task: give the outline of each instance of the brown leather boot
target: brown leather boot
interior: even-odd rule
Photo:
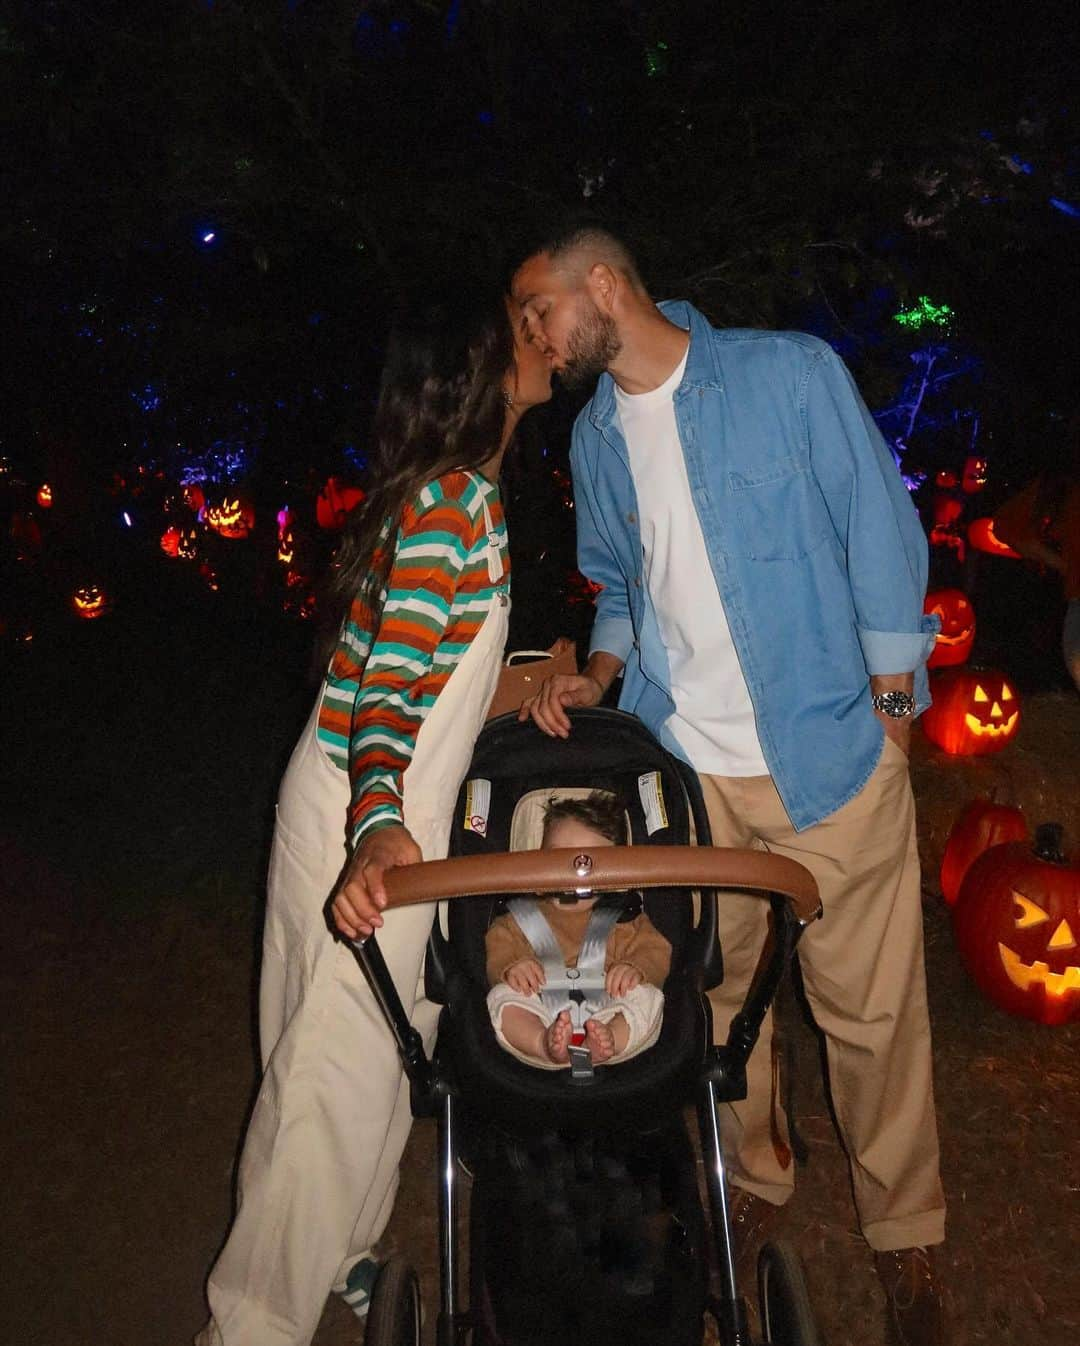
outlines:
[[[947,1346],[948,1340],[940,1288],[935,1272],[933,1250],[926,1247],[913,1247],[875,1253],[876,1268],[886,1294],[888,1319],[892,1342],[897,1346]]]

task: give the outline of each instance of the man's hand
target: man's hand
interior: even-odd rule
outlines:
[[[504,973],[504,981],[520,994],[538,994],[540,989],[547,981],[541,964],[535,958],[525,958],[509,966]]]
[[[603,697],[604,690],[596,679],[585,674],[574,675],[556,675],[546,679],[537,695],[524,701],[519,712],[519,722],[531,717],[542,731],[550,736],[569,737],[570,721],[565,709],[596,706]]]
[[[614,998],[619,998],[643,982],[643,976],[640,970],[631,964],[623,962],[614,964],[607,971],[605,981],[605,988],[608,995]]]
[[[883,728],[887,738],[891,739],[904,752],[905,756],[910,756],[910,749],[912,717],[897,719],[879,712],[875,712]]]
[[[519,722],[531,717],[540,729],[550,736],[568,738],[570,730],[568,708],[584,708],[597,706],[622,668],[622,661],[613,655],[602,651],[594,651],[581,675],[553,675],[543,683],[537,695],[523,702],[519,714]]]
[[[350,939],[365,938],[383,924],[382,909],[387,905],[383,876],[388,869],[423,861],[421,849],[404,826],[394,825],[379,829],[365,837],[356,848],[332,903],[334,921],[340,933]]]

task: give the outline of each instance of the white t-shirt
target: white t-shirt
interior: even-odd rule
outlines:
[[[668,656],[672,697],[677,708],[666,724],[697,772],[740,777],[769,774],[759,743],[752,704],[705,547],[703,535],[692,497],[675,418],[673,396],[684,375],[686,354],[663,384],[650,392],[630,395],[615,387],[618,415],[627,446],[638,502],[644,573]]]

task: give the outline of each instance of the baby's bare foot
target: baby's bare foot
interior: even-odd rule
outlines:
[[[606,1024],[590,1018],[585,1024],[586,1042],[594,1064],[604,1063],[614,1055],[615,1049],[614,1035],[611,1028]]]
[[[572,1033],[572,1027],[569,1012],[564,1009],[548,1029],[544,1038],[544,1043],[549,1059],[555,1064],[566,1064],[569,1060],[569,1045]]]

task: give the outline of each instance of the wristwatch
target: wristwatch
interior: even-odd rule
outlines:
[[[874,710],[895,719],[900,719],[914,716],[916,709],[916,701],[912,694],[896,690],[872,695],[872,705]]]

